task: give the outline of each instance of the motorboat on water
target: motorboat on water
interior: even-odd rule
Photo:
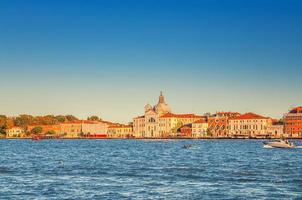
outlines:
[[[192,147],[194,145],[190,144],[186,144],[182,147],[185,149],[188,149]]]
[[[279,139],[280,140],[276,140],[267,142],[263,142],[264,146],[264,147],[273,148],[293,148],[295,147],[294,143],[287,140]]]

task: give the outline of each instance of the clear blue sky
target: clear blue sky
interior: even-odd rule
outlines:
[[[225,111],[254,112],[268,116],[281,117],[291,105],[302,105],[302,0],[207,0],[139,1],[114,0],[110,1],[84,0],[80,1],[58,0],[0,0],[0,113],[11,115],[26,113],[35,115],[52,114],[73,114],[82,118],[95,113],[108,120],[124,122],[131,121],[132,117],[142,114],[144,105],[148,103],[155,104],[161,89],[175,113],[194,113],[201,114],[206,112]]]

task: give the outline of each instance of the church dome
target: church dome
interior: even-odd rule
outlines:
[[[160,116],[166,114],[166,113],[170,113],[171,111],[170,107],[165,103],[165,100],[163,95],[162,92],[161,92],[158,103],[155,107],[155,110]]]
[[[150,104],[146,104],[145,107],[145,112],[149,112],[148,111],[152,110],[152,106]]]

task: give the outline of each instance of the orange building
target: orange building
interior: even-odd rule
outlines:
[[[293,109],[288,113],[284,115],[284,130],[285,134],[287,134],[289,138],[297,138],[302,137],[302,107],[297,107]]]
[[[240,113],[236,112],[218,112],[212,116],[208,117],[208,119],[209,133],[210,133],[212,137],[219,138],[223,138],[228,137],[228,133],[229,129],[228,130],[229,119],[231,119],[240,116]]]

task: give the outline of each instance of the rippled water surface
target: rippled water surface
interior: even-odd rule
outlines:
[[[149,199],[302,199],[302,149],[263,149],[261,140],[180,140],[158,141],[128,140],[47,140],[38,142],[27,140],[0,140],[0,199]],[[194,144],[191,149],[182,149],[184,144]],[[294,143],[301,145],[301,140]]]

